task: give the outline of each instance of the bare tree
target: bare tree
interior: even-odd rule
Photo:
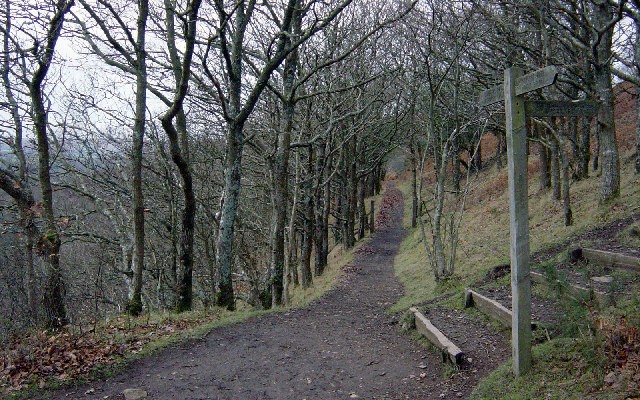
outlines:
[[[138,0],[135,34],[135,39],[132,27],[127,26],[121,16],[121,10],[113,5],[109,0],[98,0],[97,5],[91,5],[85,0],[78,0],[84,9],[95,22],[101,34],[92,33],[88,28],[82,17],[76,16],[75,21],[82,29],[83,35],[94,52],[106,63],[134,76],[135,76],[135,93],[134,122],[132,132],[131,165],[132,171],[132,188],[133,244],[134,251],[131,266],[129,289],[130,293],[126,308],[133,316],[142,313],[142,292],[145,249],[145,231],[144,198],[142,176],[143,150],[147,107],[147,91],[148,87],[147,72],[146,29],[149,12],[149,5],[148,0]],[[108,18],[115,20],[115,25],[124,37],[124,42],[115,36],[108,22]],[[113,57],[99,46],[99,41],[104,37],[107,46],[115,51],[119,58]]]
[[[607,1],[591,0],[582,2],[559,1],[553,4],[553,11],[548,13],[547,20],[558,32],[555,39],[560,41],[565,47],[572,49],[579,49],[588,61],[592,75],[593,91],[600,105],[597,116],[597,142],[598,152],[594,156],[594,166],[601,159],[602,174],[601,178],[600,197],[601,201],[606,202],[619,196],[620,186],[620,163],[617,143],[615,134],[614,103],[611,62],[613,58],[612,46],[615,26],[623,16],[623,9],[622,4],[613,4]],[[589,75],[587,71],[582,74]],[[590,82],[592,76],[588,76]]]
[[[620,62],[621,66],[612,66],[613,73],[620,78],[632,83],[636,86],[636,108],[638,115],[636,126],[636,144],[635,173],[640,175],[640,88],[640,1],[636,0],[632,0],[627,3],[624,9],[627,16],[631,18],[634,28],[633,32],[625,32],[627,40],[625,44],[625,49],[628,49],[628,54],[623,54],[619,53],[614,54],[616,60]]]
[[[428,7],[414,17],[423,23],[413,23],[416,39],[411,48],[419,65],[413,66],[421,78],[419,94],[424,100],[416,104],[416,113],[409,113],[418,121],[415,125],[421,132],[416,141],[414,153],[419,156],[417,193],[418,199],[418,223],[431,268],[436,279],[445,279],[453,275],[456,256],[458,230],[464,210],[468,191],[472,160],[479,151],[480,136],[483,126],[474,115],[469,100],[470,96],[462,93],[462,77],[464,65],[463,54],[471,48],[475,37],[481,37],[472,23],[476,9],[460,3],[453,13],[448,12],[450,5],[437,1],[431,1]],[[451,192],[448,188],[448,163],[454,157],[459,157],[455,153],[455,144],[462,142],[463,135],[470,135],[471,148],[465,188],[454,193],[453,205],[447,206],[445,200]],[[433,163],[433,187],[427,191],[423,184],[428,160]]]
[[[19,160],[18,175],[6,169],[0,169],[0,186],[17,203],[23,218],[23,225],[28,235],[35,241],[36,249],[46,263],[46,280],[43,293],[43,304],[46,325],[53,328],[61,327],[68,321],[65,306],[65,287],[61,271],[60,258],[61,241],[54,210],[51,175],[50,134],[44,90],[45,80],[53,62],[57,42],[61,34],[66,16],[73,4],[73,0],[58,0],[40,8],[49,18],[45,21],[37,21],[34,27],[41,23],[45,25],[44,32],[22,32],[33,39],[32,47],[23,49],[20,39],[11,33],[11,2],[5,1],[6,22],[2,28],[5,52],[12,46],[12,51],[6,53],[3,65],[3,81],[10,104],[11,112],[14,123],[16,143],[14,149]],[[7,59],[13,53],[18,59],[22,69],[21,80],[27,88],[31,110],[29,114],[36,138],[38,154],[38,179],[42,202],[37,204],[28,186],[23,186],[26,179],[24,173],[25,163],[22,145],[22,124],[17,113],[17,104],[12,92],[8,71],[9,65]],[[43,217],[43,232],[36,227],[33,217],[38,214],[40,209]],[[28,18],[26,14],[20,17]],[[26,69],[32,66],[31,70]]]
[[[169,139],[172,158],[178,169],[182,178],[182,186],[185,204],[182,215],[180,250],[181,274],[176,290],[177,294],[176,308],[179,312],[192,309],[193,293],[193,251],[196,202],[193,186],[193,180],[189,160],[188,141],[186,121],[183,105],[188,90],[194,49],[196,38],[196,26],[201,0],[194,0],[189,2],[185,12],[187,24],[185,31],[185,50],[181,63],[175,41],[175,3],[165,0],[165,6],[168,38],[167,42],[172,63],[176,86],[174,97],[170,107],[160,118],[163,127]],[[174,126],[173,120],[177,117],[177,122]]]
[[[287,39],[291,34],[292,23],[297,9],[302,4],[297,0],[290,0],[283,4],[281,16],[275,19],[277,30],[273,37],[274,49],[267,49],[262,67],[258,67],[255,81],[249,89],[243,75],[243,59],[246,55],[245,36],[248,28],[255,19],[256,7],[260,7],[255,0],[243,0],[229,8],[221,1],[215,1],[215,7],[219,17],[218,37],[225,76],[227,81],[226,94],[220,89],[220,100],[227,125],[226,142],[225,178],[219,219],[220,223],[216,251],[216,263],[218,270],[218,283],[219,287],[217,304],[230,309],[235,308],[232,280],[233,248],[235,221],[237,215],[242,173],[242,155],[245,142],[244,126],[255,107],[272,74],[281,64],[289,53],[322,29],[346,7],[350,4],[352,0],[345,0],[328,9],[324,17],[311,23],[301,31],[298,40],[287,46]],[[216,88],[222,87],[213,74],[208,74]],[[247,96],[243,97],[243,90],[247,90]],[[270,7],[269,14],[274,10]]]

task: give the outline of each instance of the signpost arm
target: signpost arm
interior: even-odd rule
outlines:
[[[525,373],[530,369],[532,360],[531,351],[531,295],[529,269],[528,204],[527,159],[527,132],[526,127],[525,104],[523,96],[516,96],[515,81],[523,74],[519,68],[510,68],[505,71],[504,89],[509,177],[510,231],[511,280],[512,290],[512,341],[513,367],[515,375],[519,376]]]

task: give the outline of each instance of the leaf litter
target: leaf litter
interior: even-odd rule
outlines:
[[[123,315],[105,323],[84,331],[73,325],[54,332],[39,330],[27,335],[17,336],[0,345],[0,398],[35,384],[41,388],[51,381],[68,382],[89,377],[91,373],[102,367],[114,364],[133,354],[140,353],[149,342],[178,337],[183,333],[203,324],[220,319],[220,312],[211,310],[194,318],[184,319],[167,318],[157,323],[150,322],[144,316],[134,320]]]

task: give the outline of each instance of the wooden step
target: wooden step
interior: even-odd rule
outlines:
[[[469,308],[474,306],[490,317],[498,321],[508,328],[512,328],[512,311],[500,303],[481,294],[469,288],[465,288],[465,307]],[[538,324],[532,321],[531,325],[532,329],[536,329]]]
[[[464,354],[461,349],[450,340],[439,330],[415,307],[411,307],[410,310],[415,316],[415,320],[416,330],[425,337],[442,352],[443,362],[449,361],[455,365],[462,364]]]
[[[512,312],[501,304],[469,288],[465,288],[465,307],[468,308],[474,306],[486,314],[500,322],[507,327],[511,327],[512,323]]]
[[[606,267],[628,270],[635,272],[640,272],[640,258],[617,253],[606,251],[586,248],[582,248],[582,257],[588,260],[589,262]]]

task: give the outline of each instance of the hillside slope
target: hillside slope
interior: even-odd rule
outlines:
[[[540,166],[534,145],[529,160],[529,185],[530,243],[532,255],[532,269],[555,271],[557,264],[566,260],[566,249],[585,246],[613,250],[629,254],[640,254],[640,176],[633,174],[636,114],[634,97],[629,90],[618,89],[618,97],[616,105],[617,133],[621,154],[622,180],[620,197],[611,204],[600,204],[598,199],[600,179],[598,171],[591,171],[588,179],[572,182],[570,188],[573,213],[575,221],[572,226],[564,226],[562,202],[554,200],[548,191],[540,191],[537,176]],[[559,307],[563,315],[575,313],[578,320],[556,330],[557,339],[542,338],[543,344],[534,350],[536,366],[532,375],[522,381],[509,378],[509,361],[481,385],[475,396],[481,398],[533,398],[544,393],[527,391],[531,386],[544,387],[544,382],[552,388],[545,392],[549,397],[582,398],[592,393],[599,398],[611,389],[605,378],[611,381],[613,375],[621,375],[620,366],[611,360],[605,345],[613,333],[610,327],[620,325],[620,320],[629,321],[629,329],[640,329],[640,312],[634,295],[621,299],[619,303],[604,309],[596,309],[590,302],[564,304],[553,290],[535,289],[536,293]],[[427,310],[441,307],[462,308],[462,288],[487,283],[487,273],[495,267],[509,263],[509,214],[506,169],[498,170],[492,161],[485,163],[485,169],[473,179],[466,210],[461,226],[455,273],[452,279],[436,283],[428,266],[427,257],[418,228],[410,229],[396,259],[396,273],[405,286],[405,296],[389,310],[394,311],[404,310],[413,305],[423,305]],[[570,371],[571,378],[558,371],[569,367],[556,359],[557,354],[566,354],[571,365],[583,363],[586,367]],[[494,152],[490,136],[483,144],[483,156],[489,160]],[[620,385],[611,398],[624,398],[625,388]],[[492,285],[508,286],[509,277],[505,276]],[[405,212],[405,226],[410,227],[410,207]],[[402,187],[406,195],[410,196],[410,182],[405,182]],[[574,391],[555,390],[562,385]],[[505,338],[509,337],[508,331],[503,331]]]

